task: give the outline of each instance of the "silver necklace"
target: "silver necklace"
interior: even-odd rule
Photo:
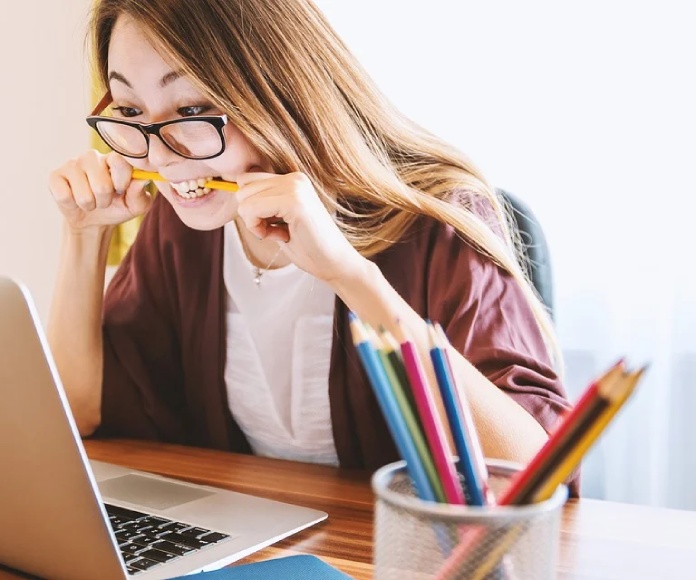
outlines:
[[[251,255],[243,238],[240,227],[235,220],[235,225],[237,230],[238,236],[242,249],[248,260],[251,264],[254,277],[253,280],[258,289],[260,288],[261,280],[264,273],[269,270],[279,255],[282,249],[282,245],[279,245],[278,250],[265,268],[261,268],[253,264]]]
[[[278,250],[271,260],[265,268],[261,268],[256,266],[253,266],[254,277],[253,280],[257,287],[260,288],[261,280],[264,273],[269,270],[272,265],[275,261],[282,250],[282,245],[278,249]]]

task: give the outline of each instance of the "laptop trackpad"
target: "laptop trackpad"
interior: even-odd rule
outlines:
[[[98,482],[98,486],[103,497],[121,501],[157,510],[164,510],[206,497],[215,494],[205,490],[192,488],[188,486],[134,474],[129,474],[122,476]]]

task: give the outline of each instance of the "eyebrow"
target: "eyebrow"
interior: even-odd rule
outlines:
[[[173,70],[163,76],[159,83],[161,87],[165,87],[178,79],[182,76],[182,71],[178,70]],[[109,81],[116,80],[122,83],[128,87],[132,89],[132,85],[130,83],[123,75],[116,71],[111,71],[108,77]]]

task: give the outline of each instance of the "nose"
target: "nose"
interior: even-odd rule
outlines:
[[[174,164],[183,159],[183,158],[168,148],[163,142],[159,136],[155,135],[149,135],[149,144],[148,161],[151,166],[155,168],[165,167]]]

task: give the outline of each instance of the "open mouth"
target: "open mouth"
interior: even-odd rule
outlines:
[[[184,199],[193,199],[203,197],[209,194],[212,190],[204,186],[206,183],[217,178],[210,176],[212,177],[206,177],[179,182],[170,182],[170,184],[177,194]]]

